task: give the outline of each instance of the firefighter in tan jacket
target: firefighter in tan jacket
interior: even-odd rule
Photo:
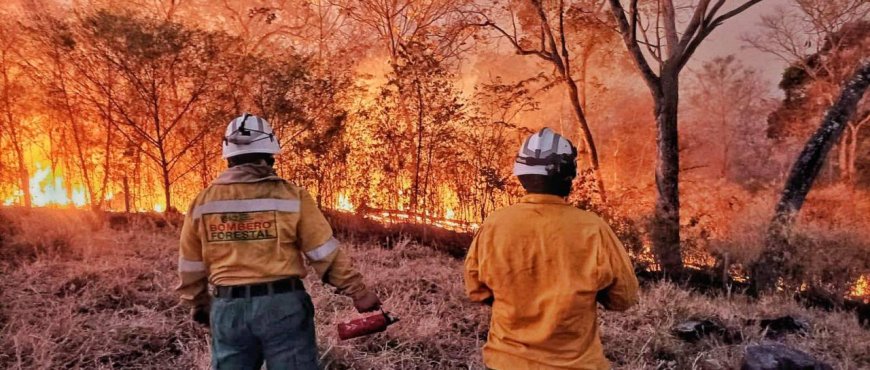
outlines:
[[[565,201],[576,173],[576,150],[568,140],[546,128],[525,140],[516,160],[514,172],[528,193],[519,203],[497,211],[487,218],[475,236],[465,262],[465,283],[468,296],[473,300],[493,305],[488,339],[483,349],[484,363],[492,369],[610,369],[610,364],[604,355],[599,335],[596,302],[611,310],[626,310],[637,302],[638,284],[627,253],[609,226],[595,214],[575,208]]]
[[[210,326],[212,338],[212,369],[259,369],[264,361],[269,369],[318,369],[314,322],[314,308],[301,280],[306,274],[305,260],[312,266],[322,281],[336,287],[338,292],[352,298],[356,309],[362,313],[380,308],[379,298],[365,287],[361,275],[353,268],[350,258],[343,252],[328,223],[312,198],[304,189],[291,184],[275,174],[273,156],[281,150],[268,122],[261,118],[247,114],[230,122],[223,141],[223,155],[230,167],[194,199],[187,213],[181,233],[179,271],[181,282],[177,289],[183,301],[191,305],[193,320]],[[214,300],[208,292],[209,282],[214,286]]]

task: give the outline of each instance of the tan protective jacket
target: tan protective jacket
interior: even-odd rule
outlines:
[[[278,177],[268,165],[262,163],[257,165],[248,164],[230,168],[194,199],[185,218],[181,233],[179,266],[180,284],[177,288],[183,301],[195,305],[207,305],[209,300],[207,291],[208,283],[225,286],[267,282],[293,276],[302,278],[307,274],[302,255],[312,265],[323,281],[338,288],[338,292],[354,298],[366,291],[361,276],[353,267],[350,258],[343,252],[328,223],[312,198],[304,189],[293,185]]]
[[[483,349],[484,361],[488,367],[496,369],[610,369],[610,364],[604,355],[599,336],[596,300],[611,310],[626,310],[637,302],[638,283],[627,253],[609,226],[595,214],[574,208],[557,195],[529,194],[520,203],[497,211],[487,218],[474,238],[465,262],[465,277],[466,291],[471,300],[484,302],[492,300],[492,314],[488,339]]]

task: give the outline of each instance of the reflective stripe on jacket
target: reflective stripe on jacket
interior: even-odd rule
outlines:
[[[181,283],[177,288],[183,301],[197,305],[208,304],[207,283],[226,286],[267,282],[291,276],[305,277],[306,271],[303,258],[309,262],[323,281],[338,288],[338,292],[352,297],[365,291],[361,275],[353,268],[350,258],[343,252],[328,223],[310,195],[303,189],[274,176],[263,176],[261,181],[254,181],[248,176],[238,181],[217,181],[200,193],[192,203],[185,218],[181,233],[179,271]],[[230,168],[221,177],[228,173],[240,169]]]
[[[482,225],[472,243],[465,262],[465,281],[467,294],[474,301],[492,301],[492,314],[488,339],[482,352],[487,367],[498,369],[609,369],[610,365],[604,355],[599,336],[596,299],[608,309],[626,310],[637,302],[638,284],[627,253],[609,226],[594,213],[583,211],[567,204],[562,198],[553,195],[531,194],[524,197],[520,203],[494,212]]]

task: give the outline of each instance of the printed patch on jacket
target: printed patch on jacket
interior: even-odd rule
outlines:
[[[208,242],[230,242],[251,241],[271,239],[276,239],[277,235],[276,216],[274,211],[260,211],[256,212],[224,213],[207,214],[203,216]]]

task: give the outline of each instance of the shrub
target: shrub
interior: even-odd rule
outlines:
[[[786,291],[813,290],[834,297],[846,297],[860,276],[870,275],[870,220],[868,202],[865,191],[843,194],[845,188],[838,186],[812,192],[791,231],[787,240],[789,249],[795,251],[787,256],[786,269],[782,282]],[[769,193],[751,199],[735,212],[732,221],[723,223],[726,227],[710,241],[710,253],[721,261],[725,260],[737,266],[725,266],[740,271],[756,261],[767,244],[768,227],[772,218],[776,195]]]

